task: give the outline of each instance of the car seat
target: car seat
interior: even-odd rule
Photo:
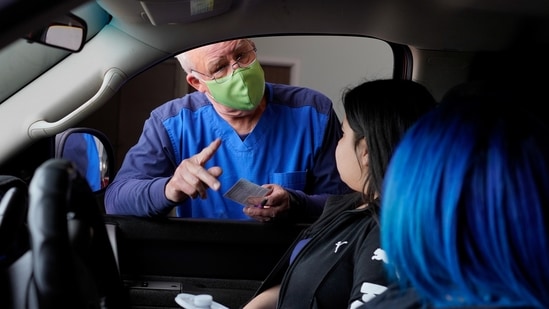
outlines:
[[[0,175],[0,262],[0,266],[5,266],[10,264],[16,259],[20,257],[28,248],[28,236],[26,224],[25,225],[28,207],[28,201],[27,184],[18,177],[6,175]]]
[[[29,249],[29,236],[26,221],[28,206],[28,188],[26,183],[18,177],[7,175],[0,175],[0,272],[0,308],[9,308],[11,291],[15,287],[10,284],[7,269]]]
[[[2,308],[126,308],[128,304],[116,263],[103,220],[89,186],[70,161],[62,159],[50,159],[41,165],[36,171],[30,183],[28,194],[29,200],[27,220],[29,236],[29,250],[10,265],[5,273],[8,285],[7,302]]]

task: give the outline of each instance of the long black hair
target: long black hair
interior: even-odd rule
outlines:
[[[350,127],[354,132],[355,138],[355,147],[364,137],[369,154],[369,165],[366,179],[363,185],[364,202],[379,204],[375,197],[380,195],[384,176],[392,154],[396,146],[400,141],[405,131],[415,123],[420,117],[436,107],[437,102],[425,86],[410,80],[382,79],[380,80],[367,81],[351,89],[344,90],[342,99],[347,120]]]

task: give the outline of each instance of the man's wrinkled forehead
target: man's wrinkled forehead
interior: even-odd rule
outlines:
[[[234,40],[221,42],[208,45],[201,47],[196,50],[199,57],[203,57],[209,59],[209,58],[224,57],[231,54],[236,50],[242,47],[249,45],[248,40],[244,39],[237,39],[239,40]]]
[[[250,45],[250,41],[245,39],[239,39],[237,40],[225,41],[203,46],[195,49],[190,52],[191,60],[196,70],[201,70],[208,71],[214,67],[220,62],[226,61],[227,57],[233,54],[235,50],[246,47]]]

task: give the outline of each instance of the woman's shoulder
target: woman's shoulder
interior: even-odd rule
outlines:
[[[350,193],[337,195],[332,195],[327,198],[324,208],[323,213],[342,212],[342,211],[356,209],[359,205],[363,203],[362,198],[362,194],[359,192],[354,192]]]
[[[326,225],[331,225],[335,218],[339,217],[341,213],[350,210],[355,209],[359,204],[361,200],[361,194],[356,192],[340,195],[333,195],[329,196],[325,204],[321,215],[309,228],[310,231],[314,231],[319,229],[323,229]]]

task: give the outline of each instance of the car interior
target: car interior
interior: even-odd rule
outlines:
[[[425,85],[438,100],[455,85],[479,79],[535,79],[541,83],[547,80],[545,55],[549,41],[549,2],[542,0],[465,1],[443,0],[414,1],[404,0],[341,1],[219,0],[54,0],[47,4],[15,0],[0,3],[0,195],[0,263],[2,270],[0,308],[88,307],[115,308],[181,308],[174,299],[181,293],[211,295],[215,301],[229,308],[240,308],[249,300],[294,239],[309,224],[300,222],[268,224],[252,221],[196,219],[175,217],[149,218],[106,214],[103,203],[105,189],[114,177],[128,150],[136,141],[151,110],[165,102],[193,91],[186,83],[185,74],[173,56],[203,45],[235,38],[253,38],[258,48],[258,58],[264,67],[267,81],[315,88],[329,96],[339,117],[343,117],[341,91],[364,80],[380,78],[411,79]],[[74,169],[77,159],[66,154],[68,139],[90,136],[99,155],[100,177],[89,183]]]

